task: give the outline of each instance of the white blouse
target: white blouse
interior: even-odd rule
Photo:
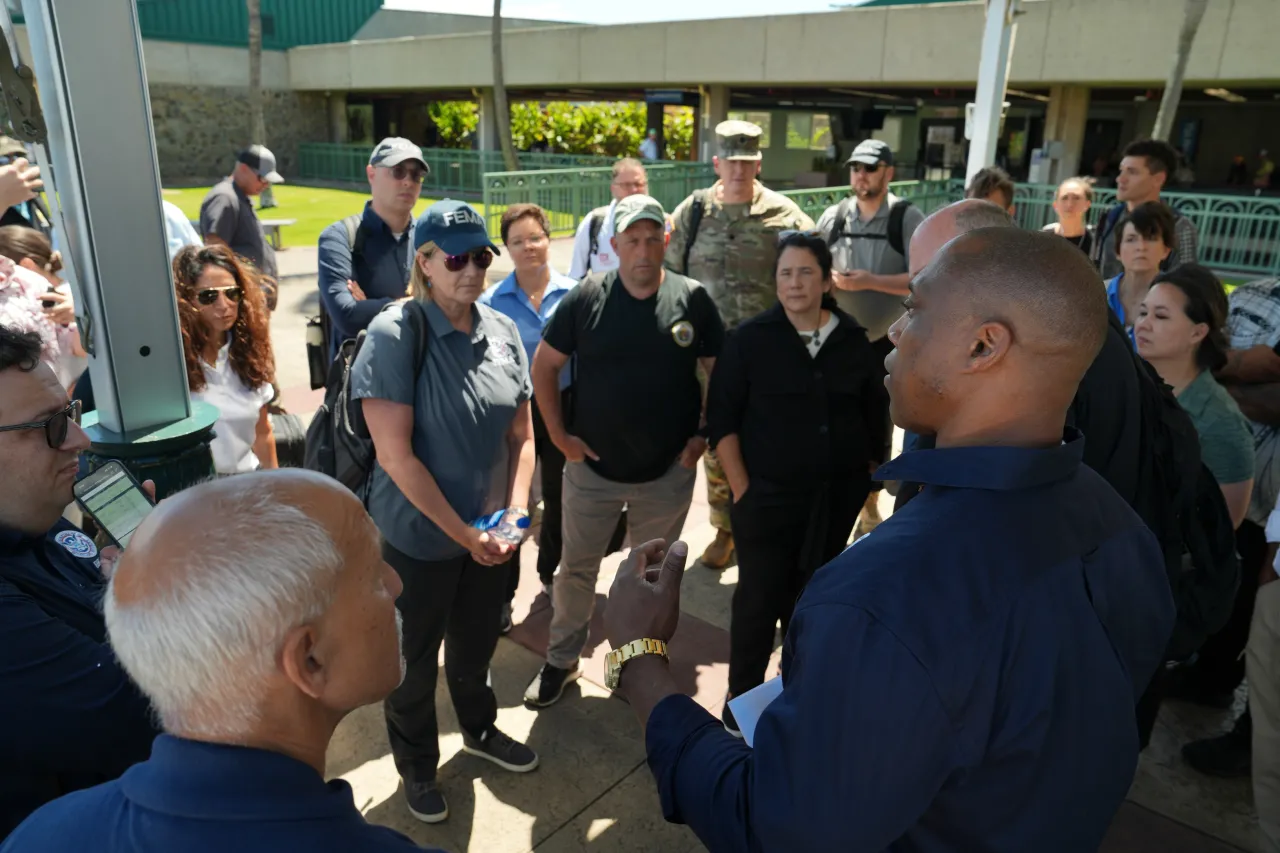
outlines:
[[[206,388],[192,394],[192,398],[214,405],[219,409],[220,415],[215,425],[211,447],[215,468],[218,474],[232,474],[252,471],[260,468],[260,462],[253,451],[257,425],[262,407],[274,397],[273,387],[267,382],[254,389],[247,386],[229,364],[229,343],[220,349],[214,366],[201,362],[206,381]]]

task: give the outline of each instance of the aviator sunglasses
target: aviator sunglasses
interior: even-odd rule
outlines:
[[[446,269],[452,272],[461,272],[467,265],[468,261],[473,262],[479,270],[484,270],[491,266],[494,256],[487,248],[483,248],[459,255],[444,254],[443,259]]]
[[[66,440],[71,422],[79,424],[81,416],[81,402],[77,400],[69,403],[67,407],[53,414],[44,420],[18,424],[0,426],[0,432],[40,429],[44,429],[47,445],[53,449],[60,449]]]
[[[225,295],[228,300],[237,305],[243,298],[243,289],[238,286],[229,286],[231,287],[201,289],[196,292],[196,301],[203,306],[210,306],[217,302],[219,294]]]

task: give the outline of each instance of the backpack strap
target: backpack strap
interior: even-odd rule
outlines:
[[[341,221],[347,236],[348,247],[351,253],[353,273],[356,258],[363,253],[364,233],[361,227],[363,217],[363,213],[349,215]]]
[[[906,213],[912,205],[912,201],[905,199],[898,199],[891,207],[888,224],[888,240],[890,248],[905,258],[906,254],[906,248],[904,238],[904,222]]]
[[[416,378],[421,372],[425,363],[429,340],[428,319],[423,305],[417,299],[410,299],[403,305],[403,315],[413,331],[415,342],[414,374]]]
[[[589,252],[587,260],[587,271],[590,271],[592,258],[598,251],[598,246],[599,236],[603,225],[606,209],[593,210],[589,217]]]
[[[692,194],[692,198],[689,217],[688,231],[683,254],[681,274],[688,275],[690,254],[696,239],[699,227],[704,214],[707,190],[697,190]]]
[[[838,204],[831,230],[827,237],[828,248],[833,249],[838,241],[845,235],[845,225],[847,220],[849,208],[852,202],[852,196],[846,196]]]

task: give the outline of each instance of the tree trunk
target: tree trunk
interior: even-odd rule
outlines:
[[[250,132],[249,144],[266,145],[265,125],[261,68],[262,64],[262,34],[260,0],[246,0],[248,19],[249,82]],[[259,200],[260,208],[270,208],[276,205],[270,185],[261,194]]]
[[[1169,74],[1151,136],[1155,139],[1167,141],[1171,134],[1183,87],[1183,81],[1192,45],[1207,7],[1208,0],[1186,0],[1182,25],[1172,67]]]
[[[499,138],[505,164],[508,171],[516,171],[520,168],[517,155],[511,135],[510,111],[504,79],[502,33],[501,0],[494,0],[492,25],[493,81],[496,128]]]

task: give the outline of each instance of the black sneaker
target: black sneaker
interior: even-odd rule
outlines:
[[[1165,698],[1179,700],[1218,710],[1224,710],[1231,707],[1235,699],[1235,690],[1217,691],[1205,688],[1197,677],[1194,665],[1184,665],[1175,668],[1169,675],[1165,691]]]
[[[410,812],[417,820],[430,824],[436,824],[442,822],[448,818],[449,812],[446,800],[434,781],[429,782],[405,783],[405,797]]]
[[[463,752],[486,759],[512,772],[525,773],[532,771],[538,767],[539,761],[537,754],[523,744],[517,742],[495,728],[491,728],[489,732],[480,738],[474,738],[464,731]]]
[[[1194,769],[1204,774],[1226,778],[1248,777],[1251,773],[1252,755],[1252,732],[1251,719],[1247,713],[1239,718],[1231,731],[1217,737],[1190,742],[1181,747],[1184,760]]]
[[[524,703],[531,708],[542,708],[550,706],[560,699],[568,683],[578,678],[581,672],[576,665],[571,669],[561,669],[546,662],[530,683],[524,695]]]
[[[726,698],[722,713],[722,722],[725,729],[728,733],[738,738],[743,738],[742,734]]]
[[[501,615],[500,628],[500,634],[505,635],[509,634],[513,627],[512,612],[510,604],[506,604],[503,608]]]

